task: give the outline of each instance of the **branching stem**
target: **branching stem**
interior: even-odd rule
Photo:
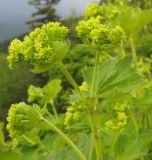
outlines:
[[[46,124],[59,135],[65,140],[65,143],[66,141],[68,145],[72,147],[70,148],[74,148],[73,149],[77,154],[80,158],[82,160],[87,160],[80,150],[79,149],[72,141],[69,137],[68,137],[59,129],[52,123],[45,118],[43,117],[41,117],[41,120]]]
[[[53,112],[56,119],[57,120],[59,120],[58,114],[56,108],[54,104],[54,101],[52,100],[50,101],[52,108]]]
[[[121,38],[121,51],[122,57],[125,57],[125,52],[124,47],[123,38]]]
[[[137,65],[138,60],[136,50],[133,39],[132,35],[130,38],[130,43],[132,51],[132,55],[135,66]]]
[[[94,70],[92,84],[90,92],[91,102],[88,106],[89,106],[89,112],[90,122],[92,130],[93,138],[96,151],[97,159],[98,160],[103,160],[103,145],[102,147],[101,142],[98,134],[98,130],[96,116],[96,108],[97,98],[95,96],[96,90],[96,86],[97,76],[99,64],[100,53],[98,52],[96,55],[96,60]]]
[[[91,90],[90,94],[92,98],[94,96],[95,88],[95,87],[97,76],[98,69],[99,65],[99,60],[100,56],[99,51],[96,56],[96,60],[95,65],[93,77]]]
[[[82,98],[83,96],[80,90],[78,85],[73,78],[65,66],[61,60],[59,63],[58,61],[58,65],[63,74],[65,75],[67,79],[73,87]]]

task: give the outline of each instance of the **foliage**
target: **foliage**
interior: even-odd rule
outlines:
[[[142,34],[144,26],[151,22],[150,10],[143,10],[139,8],[132,8],[122,3],[115,5],[106,5],[100,6],[93,4],[88,6],[82,20],[79,21],[76,27],[76,32],[82,43],[77,45],[74,49],[70,49],[70,44],[67,38],[68,34],[68,28],[63,26],[56,22],[51,22],[36,29],[27,36],[21,41],[16,39],[11,42],[8,59],[10,67],[13,68],[18,63],[26,61],[32,63],[35,67],[33,71],[37,73],[45,72],[55,68],[61,71],[65,77],[62,82],[58,77],[49,81],[44,87],[38,87],[31,85],[28,90],[29,98],[28,96],[29,105],[23,102],[11,105],[7,119],[8,121],[7,128],[12,139],[10,143],[4,142],[2,133],[2,146],[6,149],[1,152],[3,155],[11,146],[14,154],[24,160],[31,159],[35,159],[74,160],[132,160],[137,159],[148,160],[152,140],[151,135],[151,125],[152,121],[151,110],[151,96],[152,92],[151,67],[151,57],[142,57],[137,54],[134,39]],[[85,56],[84,60],[87,66],[82,66],[81,86],[75,79],[76,77],[69,72],[72,66],[64,65],[64,60],[68,61],[65,57],[72,51],[74,51],[73,57],[77,51],[78,54],[81,49],[86,54],[90,54],[90,63]],[[61,92],[65,94],[65,100],[69,104],[65,113],[58,113],[57,108],[57,97]],[[65,78],[68,80],[68,92],[64,91],[61,86]],[[132,20],[137,23],[131,24]],[[102,6],[104,10],[102,13]]]
[[[61,24],[57,22],[51,23],[52,22],[49,23],[44,25],[40,28],[36,28],[34,31],[29,34],[29,36],[25,36],[24,40],[22,43],[21,41],[16,39],[11,42],[9,49],[10,55],[8,56],[8,60],[10,64],[10,68],[11,67],[16,63],[24,61],[31,61],[37,63],[41,63],[45,62],[46,63],[51,62],[53,63],[57,61],[62,60],[67,52],[68,47],[66,42],[63,41],[63,40],[66,36],[68,32],[68,29],[65,27],[59,25]],[[31,54],[32,52],[33,54],[33,55]],[[30,48],[29,46],[30,43]]]
[[[26,63],[25,65],[25,63],[15,67],[14,70],[10,70],[8,66],[8,63],[5,54],[1,54],[0,57],[0,72],[1,76],[0,87],[0,119],[3,120],[5,119],[7,112],[7,111],[9,107],[12,103],[16,103],[20,101],[26,101],[27,97],[27,91],[28,87],[31,83],[37,85],[43,84],[42,80],[40,78],[36,78],[36,76],[31,73],[30,72],[31,65]],[[44,79],[43,80],[44,82]]]

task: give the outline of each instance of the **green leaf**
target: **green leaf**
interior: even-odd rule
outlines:
[[[60,136],[56,136],[53,142],[53,149],[57,151],[63,148],[64,148],[65,144],[66,144],[65,140],[61,137]]]
[[[133,104],[137,106],[146,106],[144,105],[151,107],[152,103],[152,88],[145,90],[142,96],[135,98],[132,99]]]
[[[97,73],[97,78],[95,88],[96,95],[100,96],[104,96],[115,89],[116,90],[123,92],[129,92],[137,87],[143,82],[144,78],[133,70],[131,66],[131,59],[128,57],[125,58],[120,60],[116,59],[112,59],[107,61],[101,65],[100,66]],[[92,67],[88,68],[85,68],[84,72],[84,78],[90,88],[91,88],[93,75],[94,68]]]
[[[0,152],[0,159],[3,160],[22,160],[21,156],[14,152],[9,151],[7,152]]]
[[[45,100],[47,101],[45,102],[49,102],[55,98],[56,98],[56,97],[61,90],[62,89],[61,84],[61,80],[59,79],[55,79],[51,81],[46,85],[44,86],[43,91],[46,96]]]
[[[67,53],[68,52],[68,48],[67,43],[62,42],[58,41],[54,41],[53,44],[55,52],[55,53],[54,57],[56,61],[59,61],[63,59]]]
[[[127,34],[130,36],[131,34],[135,34],[141,31],[142,28],[148,23],[152,21],[152,15],[151,10],[142,10],[139,8],[134,8],[123,6],[123,7],[121,6],[119,14],[116,18],[116,22],[120,25],[122,26],[126,33]]]
[[[34,68],[32,69],[32,73],[40,74],[41,73],[46,72],[50,70],[51,70],[52,64],[51,63],[49,64],[39,63],[41,64],[35,64]]]
[[[32,102],[39,99],[40,98],[42,98],[44,96],[43,91],[40,87],[36,87],[32,85],[30,85],[30,87],[28,89],[28,102]]]
[[[119,136],[115,144],[115,149],[114,147],[115,155],[115,160],[133,160],[138,157],[143,155],[148,152],[148,146],[150,142],[151,133],[146,133],[142,134],[137,134],[139,135],[133,134],[124,134]]]

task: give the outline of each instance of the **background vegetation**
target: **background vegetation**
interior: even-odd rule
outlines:
[[[28,63],[19,65],[13,70],[8,69],[8,63],[6,59],[7,55],[7,51],[10,41],[10,40],[0,43],[0,73],[1,77],[0,82],[0,118],[3,123],[0,124],[0,129],[3,130],[3,125],[6,125],[6,118],[9,108],[12,103],[23,102],[21,101],[28,102],[28,89],[31,84],[37,87],[43,88],[50,80],[56,79],[62,79],[62,89],[59,93],[54,102],[57,107],[57,112],[64,113],[68,105],[67,99],[72,87],[65,79],[63,74],[56,67],[52,66],[51,67],[33,66]],[[83,81],[82,73],[82,69],[85,65],[90,66],[94,63],[94,53],[92,49],[88,46],[82,44],[82,40],[76,35],[75,27],[78,22],[82,17],[72,17],[62,20],[60,18],[56,13],[53,7],[55,4],[59,3],[59,0],[44,0],[31,0],[30,4],[35,6],[36,12],[32,16],[32,20],[27,21],[27,25],[32,29],[39,27],[46,23],[50,21],[60,21],[64,25],[68,26],[70,30],[69,38],[71,47],[67,57],[65,57],[64,61],[67,68],[80,86]],[[124,26],[126,33],[129,38],[125,41],[124,46],[125,52],[126,52],[131,54],[130,41],[128,40],[132,35],[137,55],[139,58],[139,70],[147,77],[151,77],[151,71],[152,59],[151,61],[152,47],[151,43],[152,41],[152,20],[145,22],[146,16],[137,17],[136,25],[133,28],[133,19],[129,19],[125,22],[126,26]],[[64,150],[59,150],[66,144],[60,138],[50,132],[46,129],[47,136],[42,135],[45,133],[40,133],[37,137],[33,131],[29,137],[35,141],[36,145],[30,144],[24,141],[19,148],[15,148],[18,144],[14,141],[5,148],[5,146],[1,145],[0,152],[0,157],[4,157],[3,160],[10,160],[10,157],[16,160],[22,158],[17,155],[21,150],[26,156],[24,160],[31,158],[32,160],[32,153],[36,152],[38,159],[43,159],[43,157],[47,151],[41,146],[37,146],[38,136],[44,137],[42,144],[54,149],[55,150],[60,151],[60,155],[64,155],[61,153],[66,151]],[[123,16],[128,16],[124,13],[128,6],[132,8],[133,12],[137,13],[136,8],[142,11],[146,9],[151,10],[152,6],[151,0],[129,0],[125,1],[115,0],[104,0],[99,3],[107,11],[107,15],[103,13],[101,16],[105,16],[104,22],[107,24],[112,20],[117,21],[114,17],[110,17],[113,13],[117,11],[115,7],[124,1],[126,8],[122,9],[123,14],[120,18],[123,24]],[[117,55],[120,56],[121,46],[118,46],[114,49],[109,47],[107,53],[111,53],[109,55],[104,54],[101,59],[101,62],[108,58],[108,55],[113,56]],[[87,125],[83,122],[80,124],[74,125],[73,128],[69,134],[73,136],[80,136],[73,133],[76,129],[82,130],[86,133],[89,133]],[[4,136],[1,130],[0,135],[0,144],[4,144],[4,139],[7,138],[8,140],[8,134],[6,131]],[[89,136],[86,134],[81,137],[81,140],[89,143]],[[149,154],[145,155],[146,160],[151,160],[151,148],[149,145]],[[85,146],[78,142],[78,146],[87,153]],[[62,128],[62,117],[59,123],[58,121],[58,126]],[[9,149],[13,146],[17,151],[12,151]],[[25,34],[17,37],[22,40]],[[129,138],[121,136],[120,139],[123,140]],[[69,151],[72,155],[76,155],[70,149]],[[53,141],[53,143],[49,145],[48,141]],[[58,159],[59,160],[63,159],[63,157],[59,156]],[[57,157],[56,152],[53,154],[55,158]],[[9,156],[5,158],[6,152]],[[54,110],[50,109],[51,114]],[[118,154],[122,151],[117,150]],[[117,146],[118,145],[123,145],[118,142]],[[129,139],[133,139],[136,137],[132,137]],[[141,145],[137,143],[135,146]],[[66,159],[67,154],[64,154]],[[78,137],[72,137],[73,139]],[[140,30],[137,32],[138,28]],[[130,32],[130,28],[132,29]],[[107,160],[109,160],[107,156]],[[76,126],[81,125],[83,126]]]

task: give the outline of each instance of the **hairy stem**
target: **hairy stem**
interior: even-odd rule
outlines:
[[[97,99],[93,96],[95,96],[95,92],[96,88],[95,89],[97,79],[97,75],[99,64],[99,60],[100,56],[99,51],[96,55],[96,60],[94,70],[92,84],[90,92],[91,99],[91,103],[89,105],[89,115],[90,121],[93,137],[95,148],[96,150],[97,160],[103,160],[103,154],[101,142],[98,134],[97,122],[96,117],[96,107]]]
[[[136,52],[136,49],[134,43],[132,35],[130,38],[130,43],[132,51],[132,55],[133,59],[135,65],[137,65],[138,60]]]
[[[96,116],[94,109],[92,110],[92,106],[94,106],[93,108],[95,108],[96,104],[96,100],[93,100],[93,104],[89,107],[91,107],[89,110],[89,115],[90,121],[92,132],[94,143],[96,151],[97,159],[98,160],[103,160],[103,153],[102,148],[104,147],[102,147],[100,139],[98,134],[98,130],[97,125],[98,127],[97,123]]]
[[[125,57],[125,53],[123,40],[121,37],[121,51],[122,57]]]
[[[99,57],[100,59],[99,51],[96,56],[96,60],[95,65],[93,77],[91,90],[90,94],[92,98],[94,95],[95,87],[97,76],[98,69],[99,65]]]
[[[58,120],[59,120],[58,114],[56,108],[54,104],[54,103],[53,99],[52,101],[50,101],[54,115],[57,121]]]
[[[150,129],[151,129],[150,124],[149,118],[147,113],[146,115],[146,120],[147,128]]]
[[[95,146],[92,145],[93,141],[92,137],[91,140],[89,152],[89,156],[88,160],[91,160],[92,159],[93,147]]]
[[[138,133],[139,129],[138,124],[135,118],[134,111],[132,108],[132,106],[129,107],[129,112],[133,123],[135,128],[136,133]]]
[[[29,143],[33,145],[34,143],[30,138],[25,135],[22,135],[23,138]]]
[[[87,160],[80,150],[79,149],[72,141],[69,137],[68,137],[59,129],[52,123],[43,117],[41,117],[41,120],[46,124],[49,126],[51,126],[49,127],[53,130],[65,140],[70,147],[71,145],[71,149],[72,147],[73,149],[77,154],[80,158],[82,160]]]
[[[147,109],[143,106],[141,106],[142,110],[141,109],[142,113],[142,126],[144,129],[145,125],[149,130],[150,128],[150,124],[149,120],[148,113]]]
[[[73,87],[82,98],[82,94],[79,88],[79,87],[69,72],[61,60],[59,63],[58,61],[58,65],[63,74],[65,75],[67,79]]]

